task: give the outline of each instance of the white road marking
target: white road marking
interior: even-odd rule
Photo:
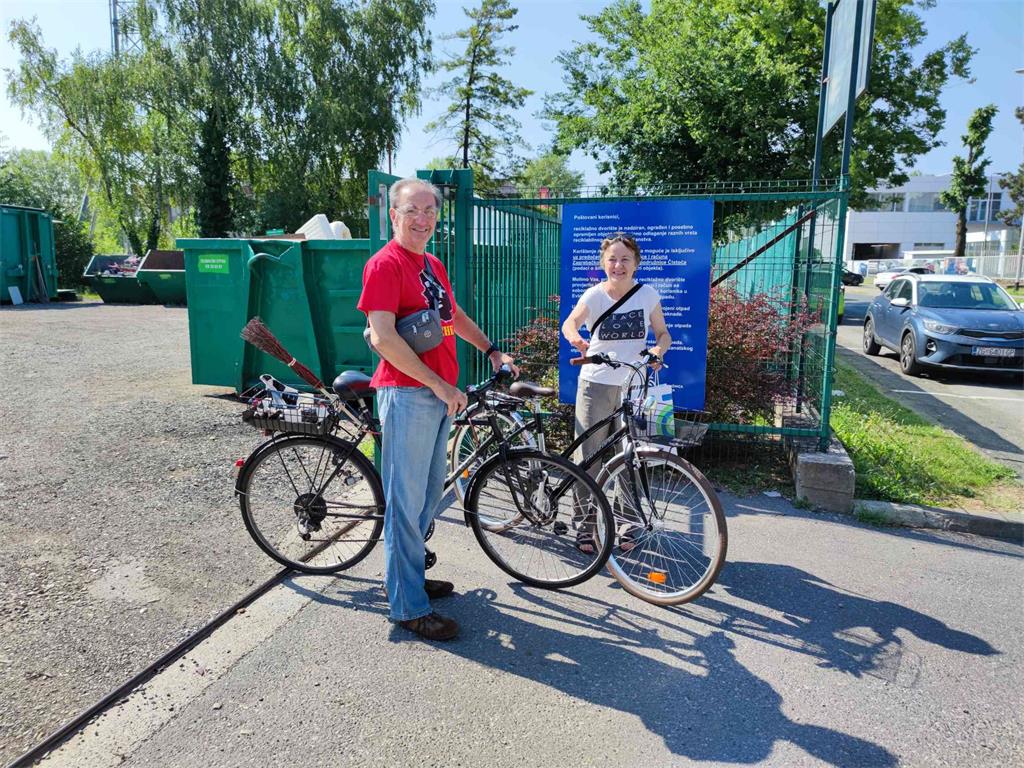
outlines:
[[[912,394],[925,394],[934,396],[977,400],[989,400],[1004,401],[1024,403],[1024,398],[995,397],[991,396],[976,396],[962,395],[916,390],[901,390],[895,389],[890,391],[895,393]]]

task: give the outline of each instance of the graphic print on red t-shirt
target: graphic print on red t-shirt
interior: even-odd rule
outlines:
[[[424,267],[424,255],[407,250],[392,240],[370,258],[363,270],[363,289],[356,308],[366,314],[372,311],[383,311],[392,313],[399,319],[425,308],[437,306],[440,311],[444,338],[441,344],[420,356],[421,361],[453,387],[457,382],[459,369],[456,357],[454,323],[456,310],[449,278],[443,264],[432,255],[426,254],[435,277],[431,279]],[[423,386],[423,383],[403,373],[382,358],[372,378],[372,385],[376,388],[388,386]]]

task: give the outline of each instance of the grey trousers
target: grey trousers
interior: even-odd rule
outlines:
[[[579,379],[575,408],[575,436],[579,437],[583,432],[615,411],[621,403],[622,386],[602,384]],[[620,418],[606,428],[599,430],[591,437],[587,439],[576,453],[574,459],[578,464],[586,457],[590,456],[621,424]],[[589,468],[589,474],[596,479],[602,467],[599,461]]]

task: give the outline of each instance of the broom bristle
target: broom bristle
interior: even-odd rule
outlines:
[[[313,387],[322,390],[326,389],[323,383],[308,367],[295,359],[267,327],[258,316],[252,318],[243,328],[240,335],[242,339],[269,355],[284,363],[289,367],[301,378]]]

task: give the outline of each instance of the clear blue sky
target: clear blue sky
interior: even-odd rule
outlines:
[[[938,6],[924,13],[929,36],[924,49],[929,50],[967,31],[971,44],[979,50],[973,65],[974,84],[953,83],[943,94],[943,103],[948,112],[946,128],[941,137],[947,143],[919,160],[915,169],[923,173],[948,173],[970,113],[979,106],[994,102],[1000,109],[987,147],[993,171],[1013,170],[1021,163],[1024,133],[1012,114],[1015,106],[1024,105],[1024,76],[1013,71],[1024,67],[1024,0],[939,0]],[[507,36],[506,43],[516,47],[516,56],[505,75],[518,84],[536,91],[518,117],[523,124],[523,137],[537,149],[551,142],[550,129],[534,115],[541,109],[543,94],[562,89],[558,66],[553,62],[558,53],[589,35],[579,14],[595,12],[608,3],[603,0],[512,0],[518,11],[519,29]],[[0,43],[0,70],[13,67],[17,60],[5,33],[12,19],[37,16],[47,45],[66,55],[76,48],[109,50],[110,36],[107,0],[1,0],[0,11],[3,39]],[[449,150],[424,132],[424,125],[439,114],[439,108],[427,98],[422,114],[410,120],[395,160],[394,171],[404,174],[413,172],[432,158]],[[48,148],[47,142],[35,126],[6,101],[5,90],[0,128],[10,147]],[[439,36],[467,25],[462,6],[476,3],[438,0],[436,16],[431,26],[436,37],[435,50],[443,52],[454,43],[442,41]],[[590,184],[600,180],[592,163],[585,158],[574,155],[572,165],[585,174]],[[427,84],[437,83],[442,78],[437,74]]]

